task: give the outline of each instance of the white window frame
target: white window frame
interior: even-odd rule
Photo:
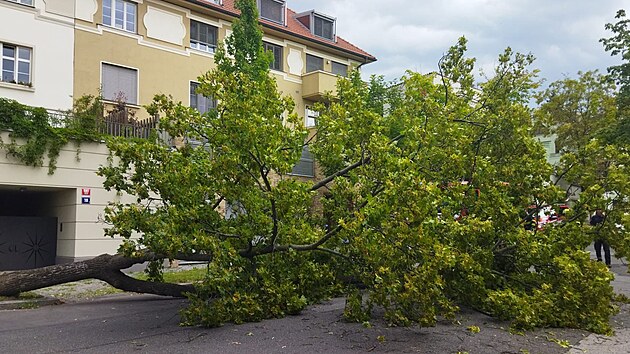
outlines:
[[[218,27],[198,20],[191,19],[190,22],[191,33],[190,34],[190,48],[201,51],[209,53],[215,53],[217,47],[219,30]],[[199,25],[203,25],[211,27],[215,29],[215,43],[208,43],[197,40],[192,38],[192,22],[198,23]]]
[[[314,127],[315,127],[317,123],[317,119],[319,116],[319,112],[313,110],[311,106],[307,106],[306,105],[304,119],[305,117],[305,127],[309,128]]]
[[[283,25],[287,24],[286,23],[286,15],[287,9],[285,0],[265,0],[267,1],[271,1],[282,5],[281,16],[282,17],[279,22],[275,19],[267,18],[268,17],[263,17],[262,10],[262,1],[264,0],[257,0],[257,5],[259,13],[260,18],[263,19],[276,23]]]
[[[10,2],[17,3],[23,5],[34,7],[34,0],[7,0]]]
[[[132,33],[137,33],[138,14],[138,10],[137,3],[132,1],[124,0],[103,0],[102,5],[103,14],[102,19],[103,25],[110,27],[115,28],[126,31]],[[117,25],[116,8],[116,3],[122,3],[123,9],[122,25]],[[130,15],[130,10],[132,7],[134,9],[133,13],[134,17],[133,24],[133,28],[128,28],[128,18]],[[105,11],[105,6],[107,2],[111,6],[108,12]],[[106,20],[106,16],[109,17],[109,21]]]
[[[7,43],[0,42],[0,82],[6,82],[29,86],[32,86],[32,79],[33,49],[29,47]],[[4,56],[4,50],[5,46],[14,48],[15,53],[13,57]],[[28,63],[28,73],[20,72],[19,67],[19,63]],[[13,79],[6,81],[3,79],[5,70],[13,73]],[[10,71],[5,69],[5,60],[9,60],[13,61],[13,66]],[[28,59],[20,58],[20,50],[27,50],[29,55]],[[20,74],[26,74],[28,77],[28,81],[19,80]]]
[[[204,112],[199,111],[198,104],[197,103],[197,107],[193,107],[191,98],[192,94],[192,89],[193,85],[199,85],[199,82],[194,81],[190,80],[192,81],[189,81],[189,107],[197,109],[199,112],[203,114]],[[196,93],[197,99],[200,97],[212,103],[211,106],[209,103],[208,108],[206,112],[211,110],[209,109],[216,109],[217,104],[217,100],[212,98],[206,97],[200,94]]]
[[[312,34],[318,37],[329,40],[334,41],[336,37],[336,20],[333,18],[316,13],[312,13],[312,19],[311,28]],[[315,29],[316,27],[315,22],[318,18],[319,19],[324,22],[327,22],[331,24],[331,37],[327,37],[323,35],[323,26],[322,29],[322,33],[320,34],[316,33]]]
[[[140,95],[139,83],[140,81],[140,73],[139,69],[118,64],[109,62],[102,61],[100,69],[101,69],[101,73],[100,77],[101,81],[101,88],[104,96],[105,92],[103,86],[103,79],[104,71],[103,69],[105,65],[116,67],[124,69],[131,70],[136,72],[136,98],[134,102],[130,101],[128,96],[126,99],[126,104],[130,105],[135,106],[139,105]],[[116,102],[116,98],[103,97],[104,101]]]

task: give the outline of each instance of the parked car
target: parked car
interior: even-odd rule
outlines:
[[[534,230],[534,226],[538,230],[542,230],[545,225],[555,223],[562,223],[565,219],[565,213],[570,207],[566,204],[556,204],[558,205],[540,207],[533,205],[529,206],[527,212],[529,216],[525,223],[525,229],[530,230]]]

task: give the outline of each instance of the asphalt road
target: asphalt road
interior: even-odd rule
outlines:
[[[559,346],[554,340],[566,340],[573,345],[570,353],[630,353],[630,306],[624,305],[620,314],[613,319],[618,335],[612,337],[598,336],[582,331],[566,329],[545,329],[514,336],[507,331],[508,324],[476,312],[464,311],[458,317],[458,323],[444,321],[431,328],[405,328],[389,327],[379,320],[371,321],[371,327],[343,322],[342,315],[344,302],[341,298],[309,308],[299,315],[285,318],[241,325],[228,325],[215,329],[180,327],[178,311],[186,305],[185,300],[145,295],[118,294],[92,300],[27,310],[0,311],[0,353],[244,353],[428,353],[565,353],[570,350]],[[616,261],[612,269],[617,275],[614,285],[616,290],[630,296],[630,278],[623,265]],[[480,326],[480,333],[471,333],[469,326]]]
[[[122,294],[90,301],[26,310],[0,311],[0,352],[5,353],[192,353],[361,353],[365,352],[418,353],[454,353],[466,351],[470,353],[520,353],[521,348],[533,353],[556,353],[565,351],[550,338],[568,339],[574,343],[583,338],[584,332],[571,330],[531,332],[526,335],[511,335],[505,329],[507,325],[477,313],[462,313],[459,324],[444,322],[433,328],[392,328],[376,321],[370,329],[358,324],[345,323],[341,318],[344,302],[340,298],[322,305],[311,307],[298,316],[241,325],[228,325],[215,329],[185,328],[178,325],[178,310],[185,305],[185,301],[168,299],[145,295],[130,296]],[[481,332],[475,334],[466,329],[471,325],[481,326]]]

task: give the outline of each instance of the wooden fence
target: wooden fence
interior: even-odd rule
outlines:
[[[136,119],[126,110],[121,110],[108,113],[102,117],[96,117],[94,123],[89,123],[90,129],[95,129],[99,133],[114,136],[133,138],[139,138],[148,139],[152,131],[158,127],[159,118],[156,116],[141,120]],[[81,122],[69,112],[55,111],[49,110],[49,123],[54,127],[61,127],[84,126],[86,122]]]
[[[115,136],[139,138],[147,139],[153,129],[156,129],[159,121],[158,117],[152,117],[142,120],[137,120],[130,117],[127,111],[120,111],[116,112],[112,112],[106,115],[103,120],[103,123],[99,125],[100,133]]]

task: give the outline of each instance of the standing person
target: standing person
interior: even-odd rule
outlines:
[[[603,246],[605,261],[606,265],[610,268],[611,264],[611,259],[610,248],[608,244],[604,239],[600,238],[600,237],[598,232],[598,239],[596,239],[594,244],[596,253],[597,259],[600,263],[602,261],[601,252]],[[603,223],[605,218],[601,209],[597,209],[594,215],[591,216],[590,221],[590,226],[596,226]]]

